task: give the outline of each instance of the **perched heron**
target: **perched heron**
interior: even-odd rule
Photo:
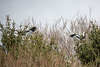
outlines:
[[[80,40],[84,39],[86,37],[86,33],[83,32],[83,35],[71,34],[70,37],[79,39]]]
[[[0,45],[3,49],[4,47],[5,53],[7,56],[7,51],[5,47],[5,46],[0,43]]]

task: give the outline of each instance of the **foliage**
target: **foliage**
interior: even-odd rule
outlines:
[[[95,26],[97,25],[92,23],[94,22],[88,23],[87,17],[84,18],[82,17],[79,18],[79,16],[75,21],[71,20],[68,24],[66,19],[65,21],[62,16],[49,30],[48,29],[48,25],[45,26],[45,28],[42,28],[40,23],[40,26],[36,26],[33,20],[32,19],[33,25],[37,27],[37,29],[32,35],[26,35],[24,31],[31,27],[29,25],[23,26],[25,25],[20,24],[20,26],[16,26],[14,20],[11,24],[11,18],[10,20],[9,15],[7,15],[6,18],[6,23],[4,24],[0,22],[0,33],[2,37],[1,36],[1,41],[3,45],[5,45],[8,52],[8,53],[6,56],[3,50],[0,50],[0,67],[37,67],[75,67],[84,66],[83,64],[82,66],[80,62],[81,61],[84,65],[85,63],[85,66],[94,66],[94,67],[100,65],[100,34],[99,36],[100,32],[99,26]],[[75,40],[69,37],[71,33],[81,34],[85,31],[88,31],[87,35],[85,39],[81,41],[76,41],[78,40],[72,41]],[[75,50],[74,52],[73,46],[74,48],[74,42],[76,43]],[[77,57],[76,57],[73,55],[77,54]],[[70,27],[70,29],[68,28],[66,27]],[[2,49],[1,46],[0,49]],[[79,58],[80,60],[79,62]],[[88,26],[89,25],[91,26]],[[76,50],[76,53],[75,52]]]
[[[6,17],[6,26],[4,26],[1,22],[0,25],[0,29],[2,36],[2,37],[1,41],[3,45],[5,45],[8,52],[8,53],[6,56],[3,51],[1,55],[0,53],[0,67],[15,67],[13,66],[20,67],[24,67],[24,66],[28,67],[26,66],[31,67],[56,67],[60,66],[61,67],[66,67],[66,62],[64,60],[64,54],[59,52],[55,49],[52,48],[57,48],[57,42],[55,42],[54,37],[49,38],[50,40],[47,44],[47,38],[45,38],[45,34],[42,34],[44,33],[38,31],[38,30],[31,35],[25,35],[25,32],[24,31],[29,27],[27,26],[23,28],[23,27],[21,24],[18,30],[16,27],[15,22],[13,22],[12,25],[8,15]],[[54,45],[56,46],[51,46]]]
[[[80,59],[83,64],[89,64],[93,63],[95,66],[100,65],[100,30],[99,28],[97,28],[99,27],[94,24],[92,23],[94,22],[91,22],[92,28],[91,26],[91,31],[87,33],[87,38],[84,40],[76,42],[75,50],[79,59]],[[96,60],[98,60],[99,58],[99,61]]]

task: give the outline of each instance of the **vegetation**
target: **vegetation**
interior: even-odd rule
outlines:
[[[37,67],[81,67],[99,67],[100,65],[100,30],[99,25],[98,25],[93,21],[87,20],[87,17],[78,17],[77,19],[69,21],[63,19],[63,17],[62,17],[56,21],[56,22],[53,26],[49,28],[48,25],[45,25],[45,27],[41,29],[41,23],[40,25],[35,23],[33,19],[32,20],[33,26],[35,26],[37,27],[37,30],[31,35],[25,35],[25,32],[23,32],[31,27],[33,27],[30,25],[25,25],[25,26],[21,24],[19,25],[21,26],[17,27],[14,21],[12,23],[9,15],[7,15],[6,18],[6,23],[4,24],[0,22],[0,27],[1,41],[3,45],[5,45],[8,52],[8,53],[6,56],[4,51],[0,46],[0,67]],[[75,33],[80,35],[84,32],[86,32],[86,38],[81,41],[79,40],[75,40],[69,37],[69,36],[71,33]]]
[[[34,34],[29,36],[29,35],[24,36],[26,35],[22,35],[26,33],[22,32],[27,29],[27,27],[26,25],[24,29],[22,29],[22,25],[21,24],[19,29],[21,30],[16,29],[14,21],[12,24],[11,24],[8,14],[7,16],[7,20],[6,25],[5,27],[4,25],[0,23],[1,33],[2,37],[1,41],[3,45],[5,45],[8,52],[8,53],[7,57],[4,52],[5,51],[1,51],[0,49],[1,54],[0,55],[0,67],[21,67],[19,66],[24,67],[22,66],[29,67],[41,67],[39,66],[44,67],[44,66],[47,67],[51,66],[54,67],[60,67],[58,66],[62,67],[66,66],[66,64],[64,60],[64,54],[59,52],[55,49],[57,49],[56,43],[57,45],[57,42],[55,42],[54,37],[51,37],[49,42],[47,44],[47,37],[45,37],[45,35],[41,32],[40,32],[37,30]],[[53,47],[51,46],[54,45]]]
[[[90,64],[88,65],[99,67],[100,63],[100,29],[98,28],[98,24],[97,26],[94,24],[93,23],[91,20],[91,30],[89,34],[88,32],[88,35],[86,39],[82,41],[77,42],[76,45],[75,50],[80,60],[81,60],[83,64]]]

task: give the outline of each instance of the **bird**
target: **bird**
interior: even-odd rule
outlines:
[[[6,56],[7,55],[7,51],[4,45],[3,46],[1,42],[0,46],[3,48],[4,48],[5,52]]]
[[[24,31],[24,34],[22,35],[26,35],[26,33],[29,35],[31,35],[34,31],[35,33],[36,27],[33,27],[28,30]]]
[[[24,32],[27,32],[32,31],[33,33],[36,29],[36,27],[33,27],[28,30]]]
[[[83,35],[71,34],[70,37],[77,39],[82,40],[86,37],[86,33],[83,32]]]

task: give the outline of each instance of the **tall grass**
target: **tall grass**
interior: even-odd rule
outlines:
[[[9,18],[9,16],[7,16],[6,19],[7,22],[5,24],[7,25],[3,25],[1,22],[0,25],[1,36],[2,36],[1,42],[5,45],[8,52],[8,55],[5,55],[4,50],[0,50],[0,67],[80,67],[84,66],[81,62],[76,55],[76,53],[74,49],[75,45],[77,42],[78,41],[71,38],[70,39],[70,34],[75,33],[80,35],[84,32],[86,32],[88,37],[88,35],[91,31],[91,25],[90,20],[88,20],[86,16],[84,17],[79,17],[74,20],[70,20],[70,21],[62,19],[64,18],[62,17],[55,21],[54,25],[51,27],[49,27],[46,23],[45,27],[42,27],[41,24],[42,23],[38,24],[32,19],[33,26],[37,26],[37,30],[30,36],[29,35],[23,36],[24,33],[22,32],[31,27],[32,27],[32,25],[22,25],[22,24],[18,27],[17,28],[15,22],[11,22]],[[87,67],[88,65],[86,64],[85,66]],[[86,39],[88,40],[87,36]]]

